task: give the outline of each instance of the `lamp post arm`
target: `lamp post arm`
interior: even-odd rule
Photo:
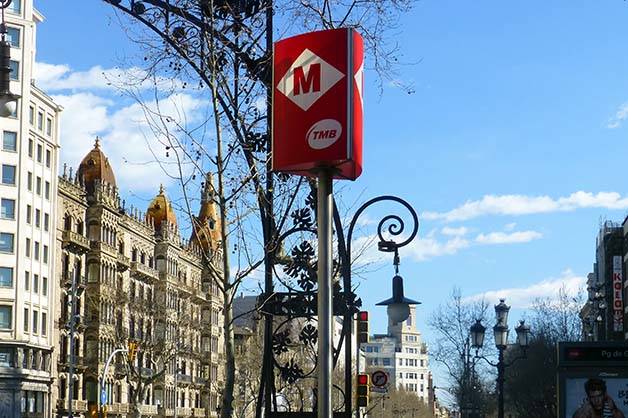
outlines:
[[[525,349],[522,349],[522,353],[520,354],[516,357],[509,361],[504,361],[504,367],[508,368],[509,367],[516,363],[518,361],[522,359],[526,359],[527,358],[527,354]]]
[[[485,361],[488,364],[493,367],[498,367],[499,363],[492,362],[487,358],[483,355],[476,354],[475,357],[476,360],[481,359]]]

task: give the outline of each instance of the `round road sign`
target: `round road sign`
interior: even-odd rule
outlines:
[[[378,371],[373,372],[371,376],[371,380],[373,385],[377,387],[383,387],[387,384],[388,380],[388,376],[387,373],[381,370],[376,370]]]

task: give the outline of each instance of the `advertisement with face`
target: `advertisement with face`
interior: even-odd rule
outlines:
[[[565,382],[565,416],[569,418],[628,418],[628,378],[601,378],[593,377],[591,378],[567,378]]]

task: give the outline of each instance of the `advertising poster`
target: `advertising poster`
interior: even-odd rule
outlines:
[[[628,378],[624,377],[617,377],[601,378],[597,377],[587,378],[567,378],[565,382],[565,418],[628,418]]]

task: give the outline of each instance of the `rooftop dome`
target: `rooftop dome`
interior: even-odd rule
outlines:
[[[160,188],[159,193],[152,201],[148,207],[146,217],[154,222],[155,229],[159,229],[163,221],[166,220],[171,224],[177,225],[176,215],[166,195],[165,196],[163,185]]]
[[[107,158],[101,150],[99,137],[97,137],[94,144],[94,148],[84,157],[78,168],[77,175],[82,178],[88,191],[93,191],[94,181],[97,180],[108,183],[113,186],[116,186],[116,182],[113,170]]]

